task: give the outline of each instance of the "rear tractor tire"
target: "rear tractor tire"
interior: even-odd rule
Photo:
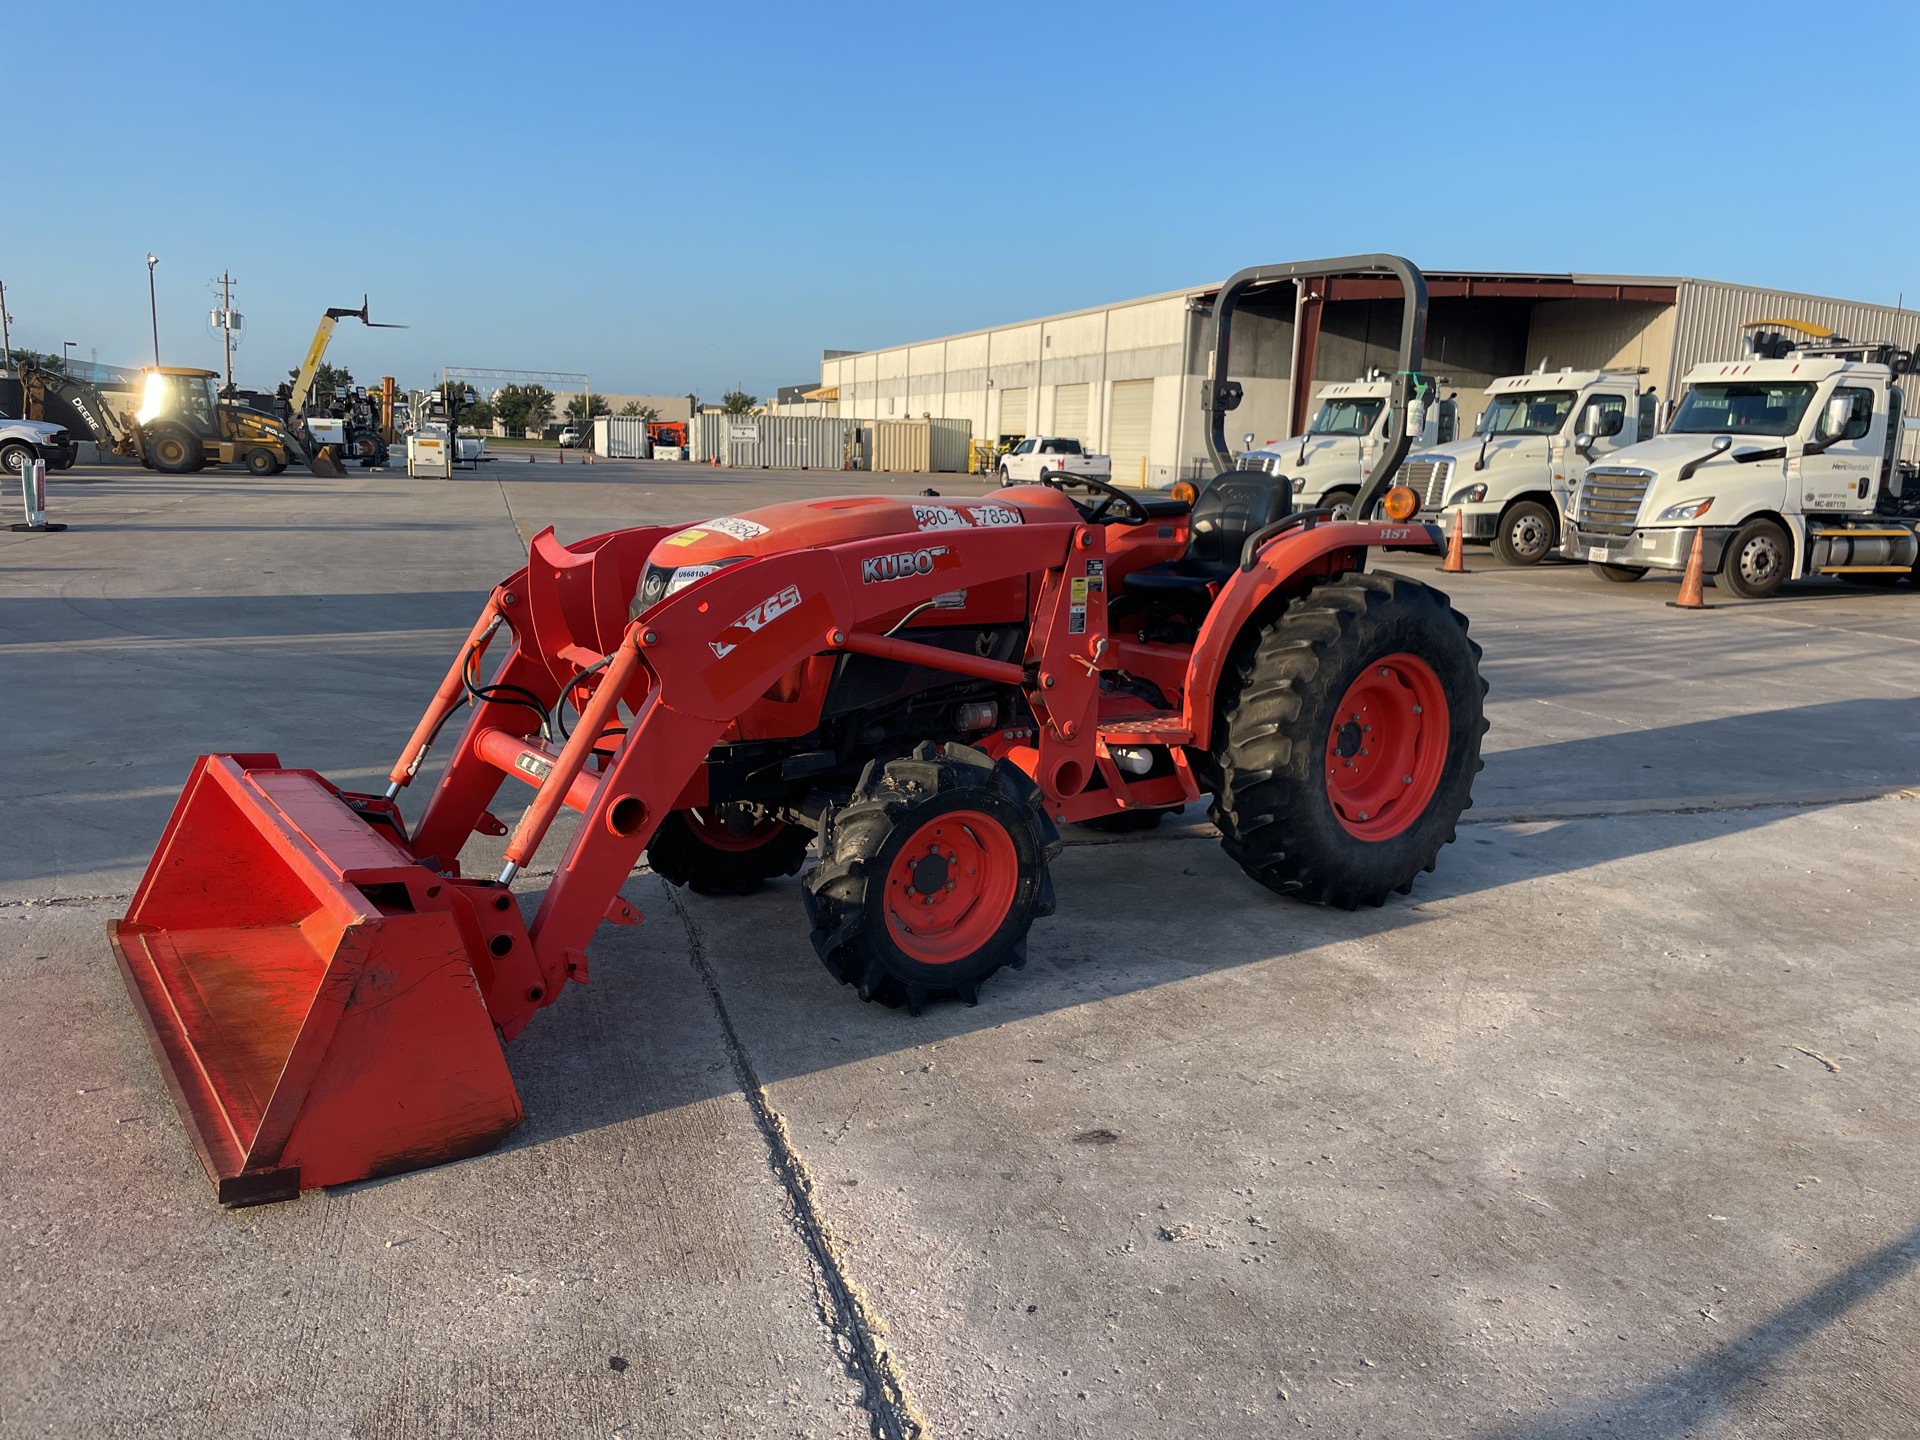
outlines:
[[[730,817],[720,809],[691,809],[669,812],[647,846],[647,860],[653,871],[671,884],[692,889],[695,893],[747,895],[760,888],[765,880],[794,874],[799,870],[813,836],[806,829],[778,820]]]
[[[1388,893],[1408,893],[1418,873],[1434,870],[1439,849],[1452,841],[1481,764],[1485,684],[1478,671],[1480,649],[1467,635],[1467,620],[1436,590],[1391,573],[1348,573],[1317,584],[1239,646],[1221,678],[1213,751],[1220,781],[1211,812],[1227,853],[1255,880],[1282,895],[1348,909],[1383,903]]]
[[[1053,913],[1055,899],[1048,865],[1062,846],[1038,788],[1024,772],[967,746],[927,742],[906,759],[869,763],[848,804],[829,814],[822,834],[821,863],[802,878],[813,943],[828,970],[867,1000],[920,1012],[927,1001],[949,995],[973,1005],[982,983],[1003,965],[1025,966],[1027,933],[1034,919]]]

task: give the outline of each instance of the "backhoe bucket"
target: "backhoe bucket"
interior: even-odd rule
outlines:
[[[484,899],[494,956],[505,954],[526,935],[511,898],[417,865],[378,828],[381,819],[310,771],[283,769],[272,755],[215,755],[199,759],[128,913],[108,926],[112,944],[162,1070],[222,1204],[236,1206],[293,1198],[303,1188],[365,1179],[474,1155],[495,1145],[524,1118],[481,989],[493,977],[486,933],[475,920]]]

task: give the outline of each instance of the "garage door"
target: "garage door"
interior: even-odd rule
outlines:
[[[1112,459],[1112,473],[1118,483],[1138,486],[1141,481],[1143,462],[1150,453],[1152,439],[1153,379],[1114,383],[1112,389],[1110,413],[1111,421],[1108,449]]]
[[[1029,432],[1029,390],[1025,388],[1012,388],[1000,391],[1000,413],[997,437],[1025,437]]]
[[[1054,394],[1054,420],[1050,432],[1057,436],[1077,439],[1090,446],[1091,438],[1088,425],[1090,384],[1081,384],[1056,386]]]

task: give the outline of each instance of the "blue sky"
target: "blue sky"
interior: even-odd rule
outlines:
[[[17,178],[0,258],[16,343],[130,364],[150,358],[144,254],[157,252],[161,337],[167,363],[217,365],[208,279],[230,268],[251,330],[238,358],[243,383],[269,383],[297,362],[321,310],[371,294],[374,314],[410,330],[341,329],[334,354],[358,375],[427,384],[444,364],[583,371],[604,391],[717,394],[816,379],[821,348],[866,348],[1177,288],[1251,265],[1384,248],[1428,267],[1701,275],[1879,302],[1920,302],[1920,189],[1906,168],[1920,59],[1920,7],[1870,0],[1841,12],[1780,3],[1563,5],[488,5],[346,8],[105,4],[8,6],[8,53],[51,57],[24,86],[3,169]]]

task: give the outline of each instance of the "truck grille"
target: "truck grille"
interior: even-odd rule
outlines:
[[[1435,509],[1444,504],[1454,465],[1450,460],[1416,459],[1403,462],[1397,482],[1411,488],[1422,497],[1422,509]]]
[[[1641,503],[1652,477],[1651,472],[1642,470],[1589,468],[1579,487],[1575,522],[1582,532],[1597,535],[1625,537],[1634,531]]]

